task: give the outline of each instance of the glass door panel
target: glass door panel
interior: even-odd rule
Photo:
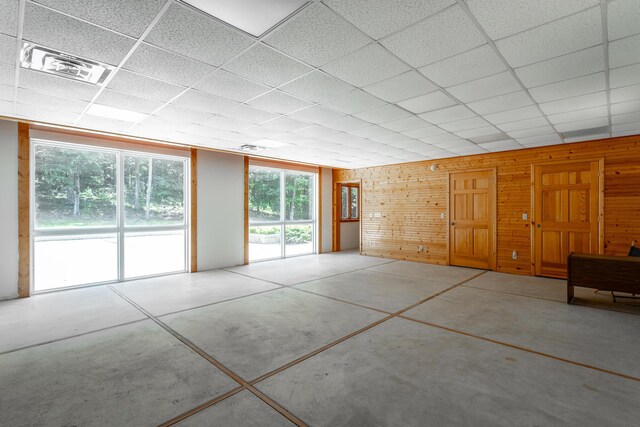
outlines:
[[[175,230],[173,231],[150,231],[125,233],[124,242],[124,253],[125,279],[140,277],[185,271],[185,230]]]

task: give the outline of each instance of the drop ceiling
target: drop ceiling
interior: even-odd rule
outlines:
[[[176,0],[97,0],[89,2],[73,0],[0,0],[0,115],[34,121],[234,151],[242,146],[271,141],[259,155],[336,167],[362,167],[526,148],[613,136],[640,134],[640,0],[442,0],[420,1],[394,0],[327,0],[306,2],[296,13],[257,38]],[[19,67],[20,49],[27,42],[114,67],[103,87]]]

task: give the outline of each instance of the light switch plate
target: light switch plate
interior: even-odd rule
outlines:
[[[522,219],[524,220],[528,220],[528,215],[526,212],[522,214]]]

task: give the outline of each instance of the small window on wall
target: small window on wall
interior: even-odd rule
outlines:
[[[341,221],[355,221],[359,220],[359,186],[356,184],[343,184],[341,187]]]

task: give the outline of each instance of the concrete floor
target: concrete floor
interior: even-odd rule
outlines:
[[[166,423],[187,426],[274,426],[298,424],[335,426],[414,425],[638,425],[640,409],[640,303],[612,302],[610,296],[578,288],[576,305],[564,304],[565,287],[562,281],[367,257],[352,252],[286,259],[221,270],[172,276],[40,295],[27,299],[0,302],[0,426],[116,425],[148,426]]]

